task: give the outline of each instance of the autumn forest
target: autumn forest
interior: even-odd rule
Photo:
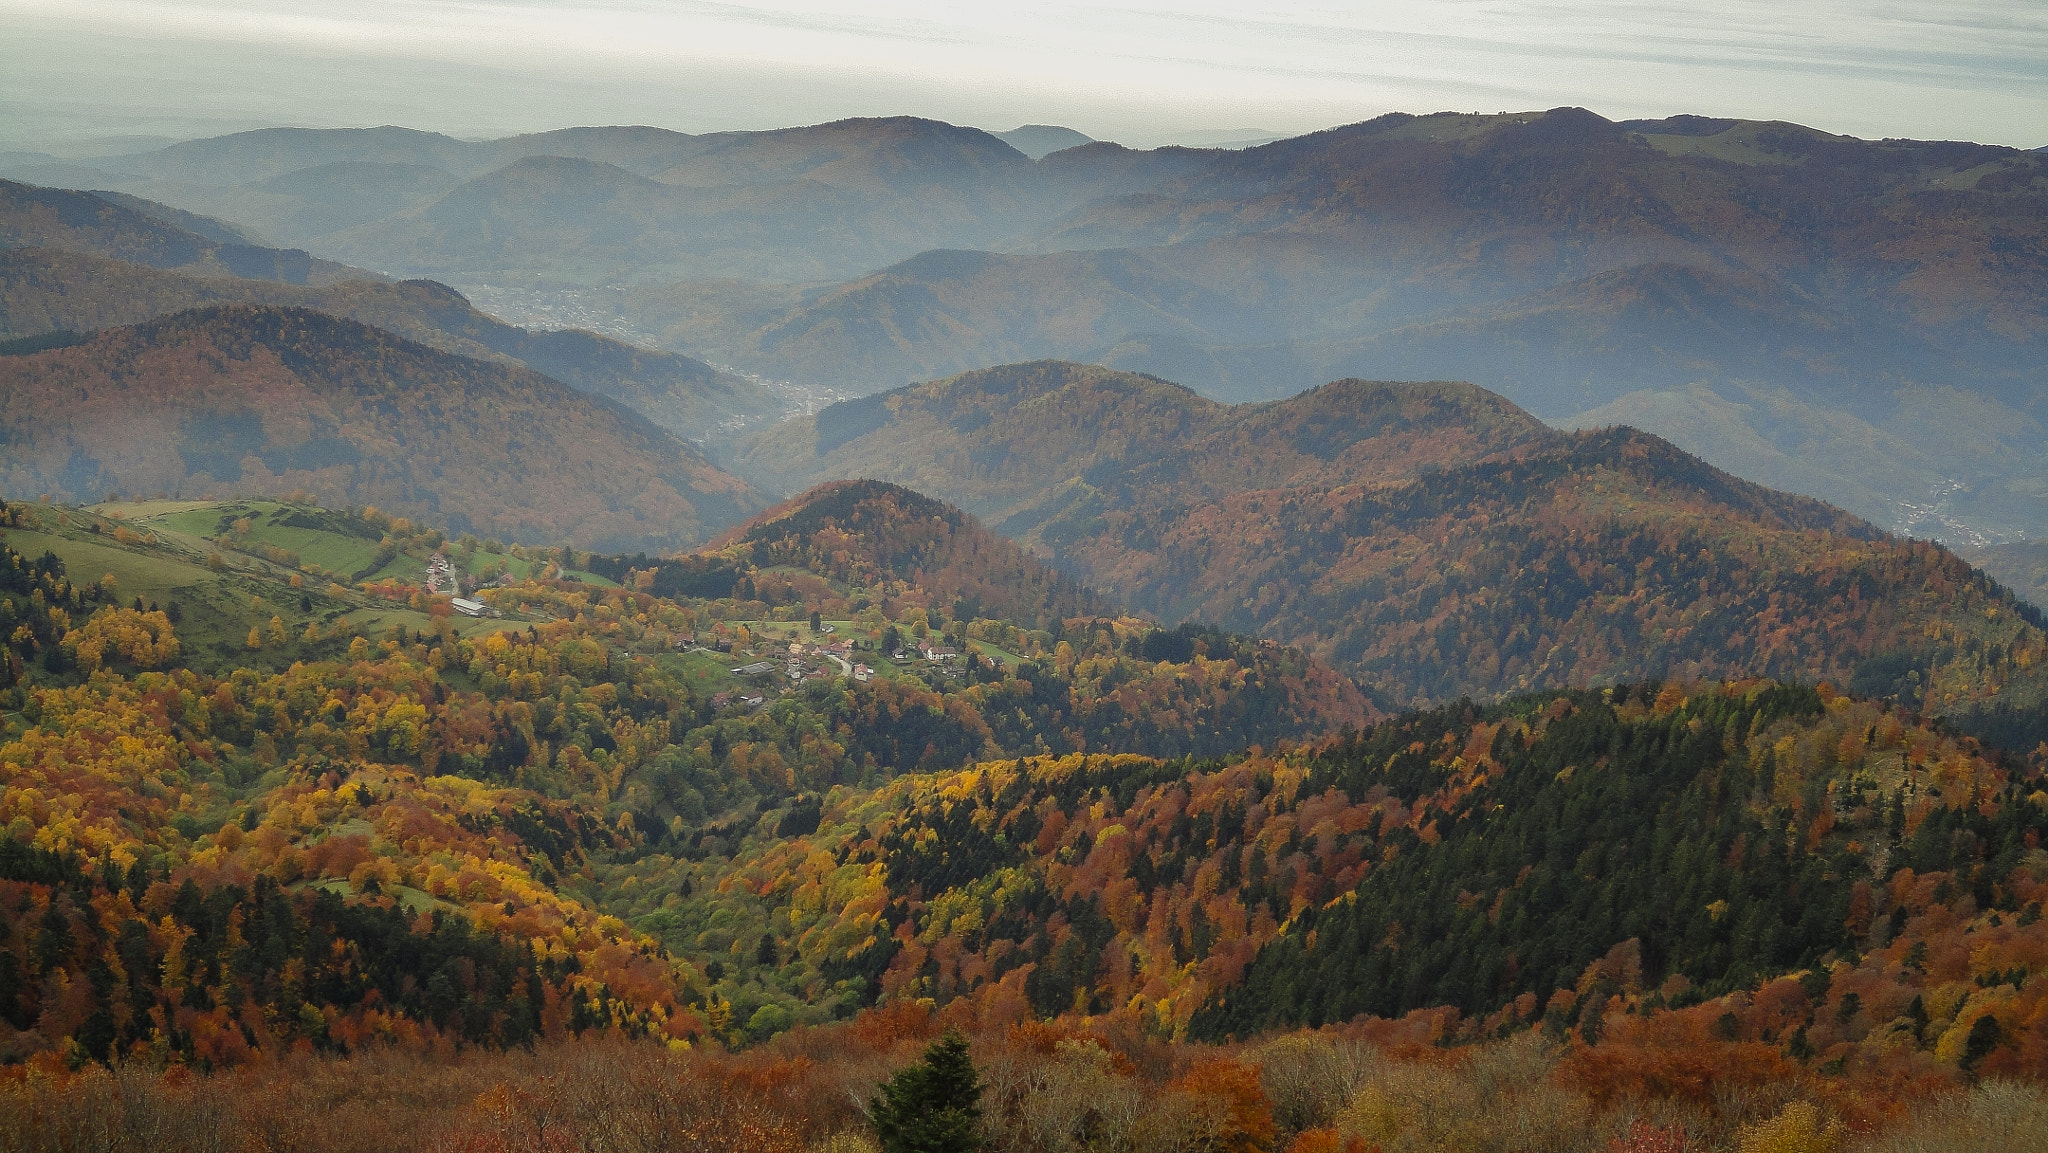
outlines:
[[[252,132],[66,165],[0,157],[0,1147],[0,1151],[607,1153],[1859,1153],[2025,1149],[2048,1140],[2048,640],[2037,562],[2039,367],[2048,180],[2039,155],[1693,117],[1621,122],[1562,108],[1541,114],[1394,116],[1254,147],[1133,149],[1088,140],[1029,157],[1004,135],[904,117],[703,136],[619,127],[478,142],[398,129]],[[1895,447],[1917,425],[1947,470]]]

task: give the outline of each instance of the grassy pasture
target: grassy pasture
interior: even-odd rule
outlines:
[[[6,532],[4,539],[15,551],[34,558],[49,550],[63,560],[68,574],[78,583],[92,582],[109,573],[113,574],[123,600],[135,596],[161,601],[184,589],[214,581],[217,576],[202,565],[159,550],[128,548],[108,540],[104,543],[86,534],[74,535],[63,530],[51,531],[17,529]]]

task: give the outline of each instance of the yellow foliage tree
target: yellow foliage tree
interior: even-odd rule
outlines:
[[[64,633],[60,643],[75,650],[80,665],[89,673],[99,668],[110,655],[141,669],[159,668],[174,662],[181,649],[167,616],[161,611],[145,613],[126,608],[103,608],[81,626]]]
[[[1738,1145],[1739,1153],[1836,1153],[1843,1143],[1845,1130],[1840,1120],[1824,1120],[1816,1106],[1807,1101],[1794,1101],[1772,1119],[1745,1128],[1740,1135]]]

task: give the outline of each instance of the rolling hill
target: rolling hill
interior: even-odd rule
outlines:
[[[244,277],[294,284],[322,284],[370,274],[310,256],[305,250],[269,248],[224,237],[235,235],[229,227],[131,197],[106,198],[92,193],[38,187],[0,179],[0,248],[40,247],[92,254],[161,269],[178,269],[200,275]]]
[[[1035,161],[1049,153],[1092,143],[1092,139],[1079,131],[1061,126],[1038,124],[1030,124],[1006,131],[991,133]]]
[[[2045,643],[2039,614],[1938,546],[1896,539],[1840,509],[1736,480],[1655,437],[1627,429],[1558,434],[1502,398],[1471,386],[1337,382],[1286,401],[1225,407],[1155,378],[1047,361],[979,372],[848,402],[757,435],[735,464],[745,474],[773,465],[797,485],[832,476],[876,476],[956,502],[1103,593],[1168,621],[1197,620],[1302,646],[1351,673],[1389,704],[1417,703],[1645,677],[1827,679],[1959,717],[2014,706],[2038,715],[2044,687],[2034,664]]]
[[[195,276],[52,248],[0,249],[0,340],[30,338],[54,333],[87,334],[213,303],[243,303],[303,307],[366,323],[445,352],[524,365],[584,391],[614,399],[680,436],[701,441],[729,423],[757,420],[778,410],[774,399],[759,386],[679,354],[650,351],[582,331],[532,331],[508,325],[473,308],[458,292],[433,282],[345,281],[316,288],[243,278]]]
[[[911,118],[843,122],[774,132],[737,134],[639,162],[636,170],[596,160],[542,155],[525,157],[454,187],[423,206],[323,239],[329,250],[376,265],[459,279],[500,280],[500,271],[521,264],[573,282],[639,282],[739,275],[790,281],[832,279],[865,270],[940,239],[985,245],[1012,230],[1012,221],[1030,206],[1022,183],[1032,166],[1021,154],[985,132]]]
[[[756,567],[794,566],[846,585],[881,591],[900,588],[955,618],[991,617],[1014,621],[1034,628],[1058,628],[1069,618],[1102,616],[1110,607],[1101,597],[1051,568],[955,507],[900,486],[868,479],[823,484],[724,533],[704,550],[743,557]]]
[[[839,485],[761,518],[697,561],[733,561],[725,590],[651,592],[668,570],[556,548],[490,550],[384,517],[266,501],[0,506],[0,749],[11,827],[0,848],[8,963],[0,964],[0,1053],[50,1074],[38,1097],[0,1085],[10,1117],[81,1116],[107,1066],[165,1056],[177,1075],[132,1074],[120,1117],[202,1141],[325,1117],[300,1079],[249,1081],[310,1050],[365,1109],[363,1148],[405,1142],[387,1115],[400,1099],[412,1138],[491,1144],[479,1110],[551,1132],[674,1131],[742,1113],[719,1147],[798,1153],[855,1118],[848,1087],[955,1023],[972,1036],[1005,1132],[1155,1133],[1349,1140],[1451,1132],[1465,1145],[1596,1150],[1612,1139],[1748,1132],[1811,1097],[1875,1127],[1933,1100],[2013,1111],[1998,1079],[2038,1077],[2044,942],[2039,772],[1897,707],[1800,685],[1640,683],[1357,720],[1357,697],[1302,654],[1213,632],[1083,617],[1050,630],[932,611],[944,595],[906,582],[888,613],[860,586],[821,575],[850,559],[864,581],[981,553],[990,576],[1030,563],[943,506],[882,486]],[[774,688],[728,671],[733,656],[843,642],[860,655],[920,626],[966,643],[972,671],[888,662],[874,681],[829,674]],[[403,576],[302,591],[273,541],[323,556],[361,552],[379,532],[378,557],[511,578],[481,594],[504,618],[453,617]],[[1046,1103],[1086,1102],[1033,1129],[1007,1118]],[[1220,1083],[1244,1125],[1205,1122]],[[492,1085],[515,1076],[533,1087],[509,1108]],[[1660,1131],[1628,1123],[1649,1108],[1680,1118]],[[449,1048],[471,1079],[446,1083]],[[915,539],[944,520],[936,553]],[[734,684],[776,697],[751,708]]]
[[[1826,499],[1893,530],[1974,548],[2048,533],[2042,501],[2044,278],[2042,154],[1956,142],[1859,141],[1780,122],[1689,117],[1619,122],[1567,108],[1490,116],[1398,114],[1238,151],[1079,144],[1031,160],[991,134],[910,118],[855,120],[770,132],[691,136],[641,128],[585,128],[473,143],[399,129],[250,132],[101,161],[115,186],[377,268],[488,289],[507,315],[555,325],[559,315],[767,376],[859,392],[1021,360],[1054,356],[1160,375],[1232,402],[1280,397],[1335,378],[1471,380],[1566,428],[1634,423],[1757,482]]]
[[[2041,224],[2048,172],[2036,154],[1960,143],[1850,140],[1780,123],[1699,120],[1612,123],[1579,109],[1532,115],[1391,117],[1237,152],[1192,155],[1116,189],[1096,189],[1060,220],[989,253],[928,253],[834,286],[808,288],[774,313],[700,311],[680,330],[661,290],[620,293],[614,307],[629,326],[718,348],[753,371],[862,391],[1040,356],[1082,360],[1174,378],[1222,400],[1265,400],[1336,378],[1474,380],[1544,419],[1577,428],[1630,419],[1754,480],[1828,499],[1893,529],[1974,546],[2048,532],[2038,493],[2047,383],[2038,349],[2048,333]],[[1041,160],[1047,182],[1058,165],[1105,146],[1092,145]],[[1979,452],[1987,440],[2017,451]]]
[[[0,487],[13,496],[96,497],[106,492],[279,495],[298,490],[515,541],[569,540],[584,547],[677,548],[700,542],[763,504],[748,485],[711,465],[693,448],[619,406],[574,390],[530,370],[438,352],[366,325],[299,308],[231,305],[198,309],[103,332],[74,347],[0,359],[0,423],[11,431],[0,453]]]

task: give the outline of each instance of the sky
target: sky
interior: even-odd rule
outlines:
[[[1348,3],[1028,3],[951,5],[864,0],[0,0],[0,147],[38,147],[78,155],[111,150],[121,136],[186,138],[284,124],[319,127],[400,124],[473,138],[584,124],[650,124],[689,132],[780,127],[855,116],[913,114],[996,130],[1052,122],[1138,147],[1303,132],[1395,111],[1520,111],[1578,104],[1616,120],[1681,113],[1789,120],[1844,134],[1978,140],[2027,147],[2048,146],[2048,1],[2028,0],[1872,3],[1861,0],[1383,0]]]

